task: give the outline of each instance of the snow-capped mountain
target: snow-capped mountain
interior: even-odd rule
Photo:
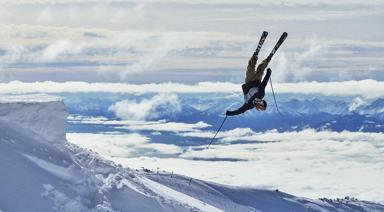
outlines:
[[[267,111],[262,113],[255,111],[248,111],[240,116],[232,118],[230,123],[226,124],[223,128],[249,127],[256,131],[261,131],[275,129],[282,131],[288,131],[294,128],[297,130],[308,128],[321,129],[326,129],[336,131],[346,131],[381,132],[384,130],[384,102],[381,98],[368,100],[358,97],[348,97],[316,95],[311,96],[295,94],[283,94],[277,96],[277,102],[281,115],[277,112],[274,102],[270,94],[266,94],[266,99],[269,104]],[[170,121],[189,122],[194,122],[203,121],[210,124],[215,125],[227,109],[236,109],[244,103],[241,94],[219,94],[211,93],[209,94],[177,94],[180,110],[162,114],[163,108],[157,108],[158,119],[165,119]],[[113,112],[109,110],[110,106],[120,101],[125,100],[136,102],[152,98],[154,94],[138,95],[110,94],[97,93],[93,94],[60,94],[65,99],[69,113],[87,116],[101,116],[112,119],[118,119]],[[261,121],[264,124],[254,124]],[[131,107],[138,107],[136,104]]]
[[[33,96],[4,96],[0,98],[0,166],[2,170],[0,176],[1,187],[0,192],[0,211],[341,211],[384,211],[384,205],[362,201],[347,197],[339,200],[332,200],[324,198],[320,200],[314,200],[296,197],[277,190],[267,190],[227,186],[203,181],[170,173],[147,170],[134,170],[122,167],[101,157],[96,153],[68,143],[65,138],[65,125],[67,113],[63,101],[58,98],[49,96],[37,95]]]
[[[384,118],[384,99],[377,99],[370,104],[362,107],[360,108],[358,108],[358,113],[364,115],[366,115],[371,117],[375,117],[381,120],[383,120]]]

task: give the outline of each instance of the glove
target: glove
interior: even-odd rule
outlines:
[[[271,73],[273,71],[269,68],[268,67],[267,72]]]
[[[235,115],[233,111],[228,111],[227,109],[226,114],[226,116],[234,116]]]

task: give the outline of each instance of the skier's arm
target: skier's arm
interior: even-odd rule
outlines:
[[[246,95],[247,87],[246,89],[246,84],[242,84],[242,90],[244,95]]]
[[[228,116],[232,116],[241,114],[250,109],[248,105],[247,104],[243,104],[241,107],[236,110],[232,111],[226,111],[226,115]]]
[[[268,68],[267,71],[266,75],[263,80],[261,84],[260,85],[261,88],[264,89],[265,89],[266,86],[270,78],[271,74],[271,72],[272,72],[270,68]]]

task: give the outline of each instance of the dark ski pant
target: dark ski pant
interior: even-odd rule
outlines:
[[[270,60],[266,59],[263,60],[258,66],[256,70],[255,69],[257,60],[255,57],[251,57],[249,60],[246,72],[245,83],[246,83],[257,80],[262,80],[262,77],[266,68],[267,67]]]

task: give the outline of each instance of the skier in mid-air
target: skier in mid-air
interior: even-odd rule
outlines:
[[[244,99],[245,103],[241,107],[236,110],[230,111],[226,111],[226,116],[232,116],[237,115],[243,113],[248,110],[255,108],[259,111],[265,111],[267,107],[267,102],[263,99],[265,95],[265,88],[270,78],[272,72],[270,68],[267,69],[267,72],[263,80],[262,79],[263,74],[274,54],[283,42],[287,36],[287,32],[283,33],[279,40],[268,57],[259,64],[256,70],[255,69],[258,57],[258,54],[263,43],[268,34],[267,32],[263,32],[262,36],[259,42],[257,49],[249,60],[246,72],[245,82],[242,86],[242,90],[244,95]]]
[[[268,82],[271,75],[271,69],[268,67],[267,72],[262,82],[261,80],[265,70],[269,63],[271,58],[268,58],[262,61],[258,66],[255,72],[256,63],[258,58],[255,53],[249,60],[246,72],[245,82],[246,83],[242,85],[242,89],[244,96],[245,103],[241,107],[236,110],[232,111],[226,111],[226,115],[231,116],[237,115],[243,113],[248,110],[255,108],[259,111],[265,111],[267,106],[267,102],[263,99],[265,95],[265,88]]]
[[[228,116],[232,116],[237,115],[243,113],[248,110],[255,108],[260,111],[265,111],[267,107],[267,102],[263,99],[265,95],[265,88],[270,78],[272,72],[270,68],[267,69],[267,72],[263,80],[262,79],[264,72],[272,58],[272,57],[287,37],[289,33],[284,32],[280,37],[268,57],[259,64],[256,70],[255,69],[258,57],[258,54],[269,32],[264,31],[260,39],[257,47],[251,58],[249,60],[246,72],[245,82],[242,86],[244,97],[245,103],[241,107],[236,110],[232,111],[226,111],[226,115],[223,120],[220,126],[211,140],[207,147],[208,148],[212,143],[224,124]],[[272,84],[271,82],[272,92],[273,90]],[[276,99],[275,102],[276,105]]]

